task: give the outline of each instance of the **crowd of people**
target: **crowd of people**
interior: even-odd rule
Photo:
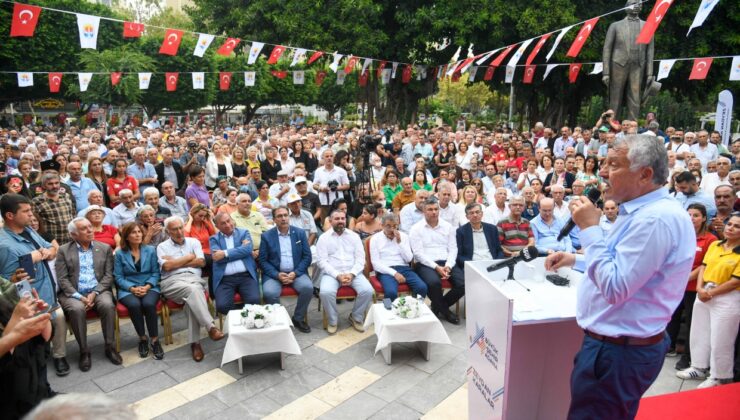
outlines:
[[[386,297],[396,298],[403,283],[416,295],[428,297],[434,314],[456,325],[459,316],[449,309],[465,295],[464,262],[517,256],[525,247],[536,246],[540,254],[583,253],[578,227],[558,241],[558,235],[570,216],[570,205],[592,192],[608,189],[609,150],[623,138],[640,133],[666,145],[668,172],[664,188],[685,207],[695,229],[697,246],[694,267],[668,330],[679,378],[704,379],[703,388],[733,381],[737,367],[737,338],[740,307],[740,213],[734,213],[740,190],[740,139],[725,147],[718,132],[691,132],[672,127],[662,129],[651,113],[642,129],[636,121],[617,121],[608,110],[593,125],[553,128],[538,122],[528,131],[470,126],[424,128],[417,126],[364,129],[323,125],[305,126],[296,119],[291,125],[268,127],[238,125],[217,128],[204,123],[167,125],[154,118],[147,126],[114,128],[38,127],[5,128],[0,133],[0,208],[4,225],[0,233],[0,275],[9,282],[30,278],[40,301],[57,308],[27,327],[13,318],[0,320],[10,347],[21,345],[16,336],[33,337],[37,345],[49,341],[54,371],[62,377],[71,371],[66,358],[67,321],[79,346],[79,370],[88,371],[92,366],[86,328],[90,311],[101,319],[105,355],[114,365],[123,363],[115,345],[114,324],[117,302],[126,307],[139,340],[139,356],[164,359],[156,307],[166,300],[185,307],[193,360],[203,360],[199,331],[204,327],[213,341],[224,338],[209,307],[210,300],[221,315],[244,304],[279,303],[285,288],[293,288],[298,297],[292,321],[297,330],[308,334],[307,310],[312,298],[317,296],[328,317],[327,333],[335,334],[339,326],[337,293],[344,286],[354,290],[355,300],[347,324],[362,332],[365,313],[376,290],[365,271],[371,265]],[[22,394],[24,402],[53,395],[48,385],[24,390],[13,386],[18,377],[1,375],[5,399]],[[607,233],[627,210],[612,200],[598,200],[603,212],[599,225]],[[1,371],[16,369],[3,341]],[[19,260],[23,255],[31,255],[35,273],[22,271]],[[679,342],[682,322],[689,328],[688,342]],[[36,355],[45,376],[44,357]],[[23,413],[33,406],[15,405]],[[33,310],[28,304],[17,311]]]

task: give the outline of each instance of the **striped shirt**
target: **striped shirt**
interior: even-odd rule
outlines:
[[[519,251],[527,246],[529,242],[529,239],[534,237],[529,221],[523,218],[521,218],[519,223],[512,222],[509,216],[500,220],[497,225],[501,245],[506,247],[512,251]]]

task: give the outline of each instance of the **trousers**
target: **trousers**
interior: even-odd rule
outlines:
[[[200,327],[204,327],[208,330],[214,326],[213,318],[209,310],[205,295],[206,282],[199,276],[189,273],[180,273],[169,276],[165,279],[160,281],[160,289],[162,294],[165,298],[173,301],[178,304],[184,304],[184,309],[188,318],[188,335],[189,343],[199,342],[200,338]]]
[[[87,342],[87,320],[85,306],[80,300],[69,297],[65,297],[59,300],[66,317],[70,323],[81,352],[89,352]],[[111,291],[106,291],[96,296],[93,309],[100,318],[105,344],[107,347],[115,344],[115,305]]]
[[[128,295],[118,300],[128,309],[129,316],[137,334],[140,338],[145,336],[145,323],[150,338],[158,337],[158,319],[156,309],[157,303],[159,299],[159,292],[149,289],[145,296],[140,298],[132,294]]]
[[[256,279],[254,279],[247,272],[233,275],[224,276],[215,289],[214,294],[217,312],[225,315],[231,310],[235,308],[234,296],[237,291],[240,295],[243,302],[249,304],[259,304],[260,300],[259,285]]]
[[[313,294],[313,284],[309,276],[305,274],[295,278],[293,282],[290,286],[298,293],[297,301],[293,317],[302,321],[306,316],[307,311]],[[278,280],[273,278],[267,277],[263,275],[262,280],[263,297],[266,304],[276,304],[280,303],[280,297],[282,290],[282,283]]]
[[[338,320],[338,311],[336,301],[337,292],[340,286],[339,280],[327,275],[322,275],[320,285],[320,299],[328,318],[329,325],[337,326]],[[360,322],[364,320],[365,313],[371,302],[374,291],[369,281],[365,278],[363,274],[359,274],[352,281],[350,285],[357,293],[357,297],[355,300],[351,315],[355,321]]]
[[[740,291],[734,291],[717,296],[706,302],[702,302],[697,298],[694,304],[690,337],[690,343],[692,359],[692,366],[703,369],[710,368],[710,377],[717,379],[733,379],[734,350],[740,319]]]
[[[404,276],[412,292],[412,296],[422,295],[422,297],[426,297],[428,291],[426,283],[408,266],[393,266],[392,268]],[[398,288],[399,284],[395,277],[388,274],[380,273],[376,273],[379,281],[382,283],[384,297],[388,298],[392,301],[398,297]]]

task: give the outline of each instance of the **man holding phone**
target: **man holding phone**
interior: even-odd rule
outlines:
[[[0,199],[0,210],[5,225],[0,231],[0,277],[11,278],[21,266],[21,259],[25,261],[24,265],[29,268],[27,260],[30,254],[33,270],[25,271],[31,278],[29,282],[33,288],[37,290],[39,297],[50,305],[55,306],[56,302],[57,286],[52,273],[53,267],[49,265],[55,261],[58,245],[50,243],[45,240],[29,226],[33,216],[31,201],[27,197],[16,194],[5,194]],[[66,339],[67,327],[62,309],[56,309],[52,315],[52,322],[54,330],[52,341],[52,353],[55,370],[58,376],[66,376],[69,372],[69,366],[66,360]]]

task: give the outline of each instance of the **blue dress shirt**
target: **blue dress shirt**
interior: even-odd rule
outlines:
[[[567,234],[562,240],[558,241],[557,237],[564,226],[563,222],[553,217],[553,219],[549,225],[543,221],[540,214],[530,221],[530,225],[532,229],[535,240],[535,245],[540,252],[546,254],[548,250],[570,252],[574,251],[570,237]]]

